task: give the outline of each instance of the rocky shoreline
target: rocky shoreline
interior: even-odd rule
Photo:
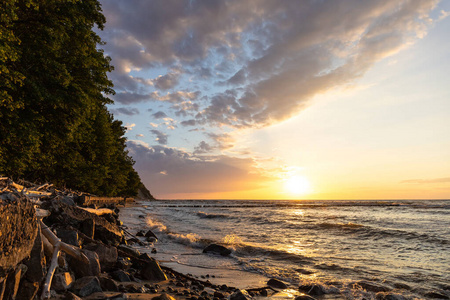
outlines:
[[[166,267],[161,267],[159,263],[146,253],[142,254],[131,246],[134,242],[149,247],[156,237],[151,231],[142,231],[135,235],[127,231],[118,217],[121,204],[106,204],[102,207],[86,207],[82,200],[85,194],[68,190],[57,190],[50,185],[40,186],[25,182],[14,183],[9,178],[0,178],[0,300],[7,299],[179,299],[203,300],[210,299],[229,299],[234,300],[270,297],[289,287],[282,282],[272,279],[263,287],[241,290],[229,286],[212,284],[207,278],[200,278],[180,273]],[[229,255],[229,250],[219,245],[212,245],[205,249],[204,253],[213,252],[213,255]],[[297,300],[314,298],[305,294],[296,295]],[[312,287],[304,287],[305,290],[317,293]]]

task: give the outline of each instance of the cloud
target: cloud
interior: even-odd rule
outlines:
[[[101,2],[108,22],[102,37],[106,40],[105,51],[112,57],[117,69],[113,74],[113,80],[120,85],[121,92],[114,99],[125,104],[145,101],[150,97],[154,100],[177,104],[190,101],[196,104],[201,118],[195,120],[199,123],[219,126],[250,127],[262,127],[279,122],[299,113],[315,95],[340,86],[347,85],[364,74],[377,62],[401,50],[425,35],[432,22],[428,14],[437,4],[436,0],[370,1],[314,1],[302,2],[287,0],[280,3],[271,0],[249,1],[167,1],[109,0]],[[150,70],[163,67],[168,71],[152,81],[154,90],[148,90],[148,96],[140,91],[142,85],[151,86],[148,82],[136,77],[125,76],[133,70]],[[198,83],[204,100],[199,99],[199,90],[185,84],[187,80]],[[178,109],[177,117],[188,117],[188,111]],[[184,91],[162,93],[177,87]],[[231,92],[223,89],[229,86],[239,87]],[[439,19],[446,17],[449,13],[442,12]],[[219,89],[210,89],[215,84]]]
[[[450,183],[450,177],[446,177],[444,178],[425,179],[415,179],[405,180],[400,183],[409,184],[427,184],[446,183]]]
[[[123,107],[121,108],[116,108],[110,109],[110,112],[114,114],[121,114],[130,116],[139,114],[139,110],[136,108],[127,107]]]
[[[174,88],[178,83],[179,77],[179,73],[171,73],[164,75],[160,75],[160,76],[153,80],[153,83],[156,88],[160,90],[166,90]]]
[[[156,91],[150,94],[150,97],[155,100],[160,101],[165,101],[176,104],[181,103],[187,100],[194,100],[199,96],[200,92],[197,91],[195,92],[178,91],[171,93],[167,93],[164,95],[160,95],[160,93]]]
[[[186,126],[194,126],[196,125],[196,121],[191,119],[192,120],[188,120],[180,122],[181,125]]]
[[[126,130],[129,131],[133,130],[133,128],[137,125],[133,123],[131,124],[127,123],[125,126]]]
[[[151,115],[156,119],[162,119],[168,117],[166,113],[162,111],[159,111]]]
[[[167,145],[168,139],[168,135],[158,130],[152,129],[154,130],[150,130],[151,133],[155,135],[156,135],[156,140],[159,144],[163,145]]]
[[[147,94],[142,94],[131,92],[121,92],[113,96],[113,100],[118,102],[122,104],[130,104],[148,101],[149,100],[151,100],[151,96]]]
[[[256,168],[253,160],[248,158],[240,158],[221,156],[202,158],[195,156],[184,151],[163,146],[147,146],[130,140],[127,144],[129,150],[134,160],[139,161],[135,166],[145,184],[151,188],[153,194],[157,197],[164,197],[164,195],[178,193],[198,193],[239,191],[257,189],[262,187],[270,178],[263,174]]]

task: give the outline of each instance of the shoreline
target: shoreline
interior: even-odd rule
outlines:
[[[161,266],[157,260],[145,252],[141,253],[130,245],[133,238],[127,238],[123,224],[119,217],[120,210],[127,208],[112,204],[100,207],[84,205],[82,193],[65,190],[57,190],[50,185],[40,186],[29,183],[20,186],[7,178],[2,178],[0,198],[1,225],[7,225],[7,221],[12,217],[30,226],[25,237],[29,242],[27,247],[22,247],[20,229],[13,226],[3,226],[0,237],[2,248],[20,249],[24,252],[19,260],[10,260],[15,250],[0,253],[1,261],[7,263],[0,265],[0,300],[16,299],[27,300],[42,299],[67,300],[90,299],[186,299],[193,300],[226,299],[235,300],[271,297],[276,294],[276,299],[292,299],[296,296],[315,299],[293,290],[282,291],[288,287],[278,281],[268,285],[265,276],[251,276],[243,272],[224,272],[192,266],[182,266],[170,261],[162,262]],[[237,282],[236,276],[245,290],[230,285]],[[151,246],[148,242],[140,242],[142,246]],[[143,203],[135,202],[131,206],[136,207]],[[134,242],[140,241],[135,236]]]

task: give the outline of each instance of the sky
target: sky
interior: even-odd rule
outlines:
[[[450,199],[450,86],[448,82],[450,67],[450,1],[422,0],[376,1],[344,0],[340,1],[248,0],[225,1],[133,0],[101,0],[106,26],[99,34],[106,44],[101,46],[115,68],[109,75],[116,91],[109,109],[126,127],[127,147],[143,182],[157,199]]]

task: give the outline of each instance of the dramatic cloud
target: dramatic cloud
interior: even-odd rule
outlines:
[[[224,153],[236,152],[232,133],[242,129],[261,128],[275,124],[296,115],[304,109],[315,96],[335,88],[346,87],[362,76],[376,63],[398,52],[426,35],[428,28],[449,14],[443,10],[433,21],[430,15],[438,0],[361,1],[357,0],[332,1],[262,0],[231,0],[227,1],[205,0],[180,1],[176,0],[100,0],[107,21],[105,30],[99,33],[105,42],[104,50],[112,59],[115,68],[110,77],[115,85],[116,95],[111,98],[127,108],[114,109],[115,113],[134,117],[130,121],[138,124],[137,128],[149,127],[151,134],[156,137],[156,142],[147,137],[141,139],[143,143],[159,143],[157,147],[129,142],[128,147],[137,163],[136,167],[144,181],[149,183],[156,195],[183,192],[233,191],[256,188],[267,179],[255,167],[255,162],[247,158],[225,157]],[[188,140],[187,149],[183,151],[168,147],[167,130],[171,130],[171,142],[178,144]],[[151,111],[152,120],[144,119],[136,111]]]
[[[281,121],[298,113],[312,97],[327,90],[347,84],[361,76],[376,62],[395,53],[425,35],[432,21],[428,15],[436,4],[436,0],[370,1],[349,0],[345,1],[312,1],[302,2],[290,0],[280,2],[271,0],[249,1],[212,1],[208,0],[186,1],[170,1],[110,0],[101,2],[108,22],[103,37],[107,43],[105,51],[112,57],[117,70],[113,76],[114,83],[119,80],[119,94],[115,96],[116,101],[126,104],[149,100],[166,101],[176,104],[192,101],[192,110],[200,111],[196,122],[220,126],[225,125],[237,127],[265,126]],[[156,78],[144,80],[141,75],[132,77],[130,72],[156,69],[163,73]],[[173,107],[179,118],[189,117],[187,109]],[[198,98],[198,87],[202,90],[203,99]],[[166,92],[176,87],[182,91]],[[448,14],[442,11],[440,18]],[[141,92],[146,87],[148,94]]]
[[[133,158],[140,163],[135,165],[135,167],[139,173],[143,182],[152,188],[152,192],[155,196],[179,193],[192,193],[225,192],[256,189],[261,187],[269,178],[263,175],[259,170],[254,167],[254,163],[252,159],[245,159],[222,156],[202,158],[197,157],[183,151],[162,146],[147,146],[131,141],[128,144],[128,148]]]

